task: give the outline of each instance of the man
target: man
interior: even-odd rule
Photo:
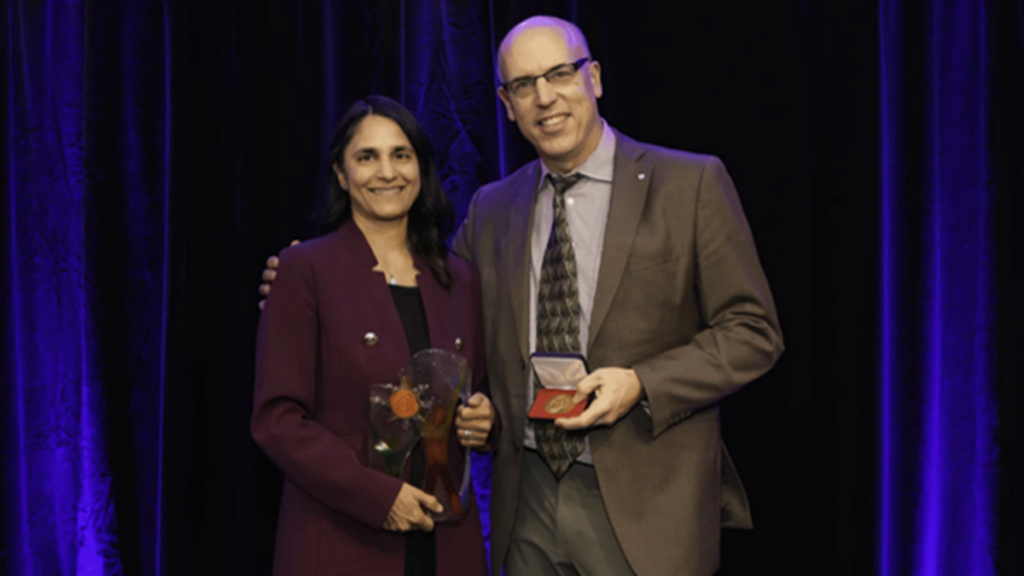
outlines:
[[[612,130],[598,115],[597,100],[603,94],[600,65],[591,59],[585,38],[575,25],[552,17],[533,17],[518,24],[502,41],[499,51],[500,97],[510,118],[540,156],[505,179],[482,187],[472,199],[467,219],[455,237],[454,252],[474,262],[480,271],[489,376],[493,402],[504,420],[493,469],[492,504],[492,574],[567,574],[710,575],[719,567],[720,526],[751,527],[748,501],[720,439],[718,401],[769,370],[784,349],[772,298],[733,184],[719,159],[642,144]],[[530,354],[539,351],[583,353],[592,373],[577,385],[576,401],[593,400],[581,416],[534,423],[526,417],[538,385],[530,367]]]

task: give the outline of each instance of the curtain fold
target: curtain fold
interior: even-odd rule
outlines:
[[[998,467],[996,446],[998,385],[995,367],[996,237],[992,214],[996,197],[991,131],[993,116],[990,19],[986,2],[971,0],[932,0],[924,12],[901,0],[884,0],[880,3],[883,236],[883,318],[881,330],[882,460],[879,574],[996,574]]]
[[[161,3],[122,2],[101,7],[85,2],[23,2],[11,2],[5,9],[5,89],[6,185],[4,189],[3,311],[4,509],[5,559],[9,573],[26,575],[159,573],[160,461],[168,231],[166,223],[169,194],[168,24]]]

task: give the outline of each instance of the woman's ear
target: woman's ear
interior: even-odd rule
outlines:
[[[347,178],[344,172],[337,164],[333,164],[332,168],[338,180],[340,186],[343,190],[348,191],[348,185]]]

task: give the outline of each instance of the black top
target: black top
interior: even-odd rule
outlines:
[[[429,335],[425,312],[418,287],[409,287],[394,285],[389,285],[391,294],[402,322],[411,356],[422,350],[430,348]]]
[[[402,323],[411,356],[422,350],[430,348],[429,332],[419,288],[389,285],[391,294]],[[413,530],[406,533],[405,576],[434,576],[436,572],[436,547],[434,533]],[[418,446],[413,451],[411,457],[410,484],[416,485],[422,484],[425,470],[425,459],[422,449]]]

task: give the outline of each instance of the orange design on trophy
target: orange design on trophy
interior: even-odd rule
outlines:
[[[398,418],[407,419],[415,415],[419,412],[419,403],[415,394],[411,391],[403,388],[393,393],[390,397],[390,405],[393,412]]]

